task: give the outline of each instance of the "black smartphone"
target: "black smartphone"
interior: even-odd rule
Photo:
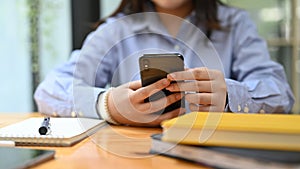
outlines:
[[[55,151],[53,150],[42,150],[26,148],[6,147],[0,147],[0,153],[2,156],[0,159],[0,168],[15,169],[23,169],[32,167],[49,160],[54,158]]]
[[[161,79],[166,78],[168,74],[173,72],[182,71],[184,70],[184,59],[182,55],[178,53],[166,53],[164,54],[145,54],[139,58],[140,73],[142,84],[142,86],[146,86],[155,82]],[[173,93],[165,89],[163,89],[163,90],[156,93],[149,97],[150,98],[145,99],[145,102],[154,101],[166,96],[167,96]],[[184,99],[182,99],[168,106],[164,109],[155,113],[165,113],[178,108],[180,107],[184,107]],[[172,83],[176,83],[175,80],[174,82],[170,82]]]

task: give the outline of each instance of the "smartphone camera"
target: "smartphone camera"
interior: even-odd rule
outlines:
[[[148,59],[145,59],[143,60],[144,70],[149,70],[150,64],[149,66],[150,62]]]

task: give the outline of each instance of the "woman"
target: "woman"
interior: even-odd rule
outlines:
[[[289,86],[286,80],[282,66],[270,60],[266,44],[257,34],[255,26],[244,11],[229,7],[216,0],[123,0],[116,12],[102,23],[97,30],[89,35],[81,51],[75,51],[69,62],[54,71],[36,90],[35,97],[40,112],[50,114],[54,112],[59,115],[70,115],[74,110],[78,115],[103,118],[111,123],[118,124],[141,126],[157,126],[164,120],[169,119],[190,111],[225,111],[255,113],[288,113],[292,107],[294,100]],[[186,71],[170,73],[166,78],[145,87],[141,86],[137,59],[142,53],[155,53],[173,52],[182,53],[185,58]],[[181,99],[182,95],[176,93],[152,102],[144,102],[144,100],[156,92],[164,88],[173,92],[186,92],[185,99],[187,104],[186,109],[181,108],[162,114],[152,113],[163,109],[167,106]],[[200,56],[201,52],[211,48],[210,44],[214,47],[218,57],[217,62],[222,63],[215,69],[214,65],[209,66],[213,61],[206,62],[204,57],[213,58],[214,52],[208,51],[206,56]],[[206,40],[197,32],[200,28],[211,41]],[[175,85],[170,81],[181,81]],[[105,89],[110,84],[113,88]]]

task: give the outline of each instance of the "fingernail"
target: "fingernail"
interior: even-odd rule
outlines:
[[[175,79],[175,74],[169,74],[168,77],[172,79]]]
[[[162,84],[164,85],[168,85],[169,83],[169,81],[167,79],[163,79]]]

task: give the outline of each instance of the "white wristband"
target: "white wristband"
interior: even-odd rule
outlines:
[[[108,90],[103,93],[100,94],[99,97],[97,105],[98,109],[103,120],[105,120],[110,123],[118,125],[119,123],[117,122],[112,118],[108,109],[108,99],[109,93],[112,89],[113,88],[109,88]]]

